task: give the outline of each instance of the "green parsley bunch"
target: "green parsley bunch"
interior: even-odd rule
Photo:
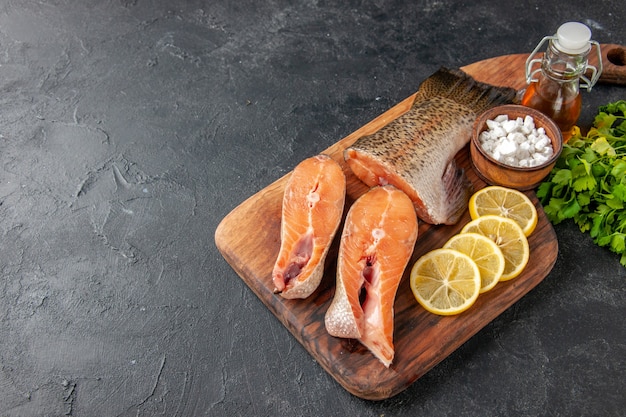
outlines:
[[[613,251],[621,256],[620,263],[626,267],[626,100],[621,100],[600,107],[589,132],[583,136],[577,127],[574,134],[564,146],[554,168],[537,190],[537,195],[543,205],[547,217],[554,225],[566,219],[573,219],[582,232],[589,232],[596,245],[609,247]]]

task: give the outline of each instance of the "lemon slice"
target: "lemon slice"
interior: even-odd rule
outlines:
[[[469,201],[469,212],[472,219],[475,219],[481,216],[490,214],[510,218],[517,222],[523,230],[527,238],[533,232],[537,224],[538,218],[537,211],[531,200],[521,191],[500,186],[489,186],[480,190],[473,194]]]
[[[418,259],[411,270],[410,279],[410,285],[413,293],[418,303],[431,313],[442,315],[451,315],[460,313],[468,309],[475,301],[479,294],[481,284],[480,277],[480,272],[476,263],[468,256],[453,249],[441,248],[430,251]]]
[[[464,233],[455,235],[442,247],[456,250],[469,256],[477,265],[480,272],[481,282],[480,293],[483,293],[493,288],[499,281],[504,271],[505,265],[505,261],[503,253],[496,243],[487,237],[477,233]]]
[[[496,215],[484,215],[466,224],[461,231],[461,233],[478,233],[487,237],[496,243],[502,252],[505,260],[505,269],[499,281],[504,281],[512,279],[518,276],[523,270],[528,263],[530,251],[528,241],[521,227],[514,220]]]

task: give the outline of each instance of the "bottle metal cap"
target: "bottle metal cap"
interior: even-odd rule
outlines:
[[[578,54],[586,52],[590,49],[591,31],[586,25],[578,22],[568,22],[563,24],[558,28],[555,41],[555,47],[564,53],[573,54]]]

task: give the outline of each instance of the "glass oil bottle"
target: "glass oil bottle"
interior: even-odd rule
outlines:
[[[576,22],[567,22],[558,28],[556,35],[544,37],[527,59],[526,64],[526,81],[528,85],[520,104],[539,110],[554,120],[561,130],[565,143],[571,137],[573,129],[580,115],[581,103],[580,88],[584,88],[590,91],[597,81],[602,71],[602,63],[600,45],[596,42],[591,40],[591,31],[586,25]],[[597,68],[588,64],[588,56],[593,46],[597,47],[598,63]],[[548,40],[548,46],[542,58],[534,58],[541,47]],[[536,64],[540,64],[540,68],[531,69]]]

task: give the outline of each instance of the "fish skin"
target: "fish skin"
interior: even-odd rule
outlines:
[[[473,123],[479,114],[494,106],[513,102],[516,93],[513,89],[493,86],[478,82],[460,70],[441,68],[421,84],[412,107],[408,111],[374,133],[358,139],[344,151],[344,158],[355,175],[368,186],[391,184],[404,191],[413,201],[418,217],[430,224],[456,224],[462,216],[473,191],[471,182],[455,164],[454,157],[470,140]]]
[[[325,259],[342,219],[345,201],[346,180],[341,166],[327,155],[321,154],[304,160],[295,167],[286,185],[282,203],[281,226],[281,246],[272,273],[272,278],[275,288],[274,292],[287,299],[306,298],[316,290],[320,283],[323,275]]]
[[[325,315],[325,327],[331,336],[357,339],[375,355],[385,367],[389,367],[395,354],[393,343],[394,309],[395,298],[398,287],[414,249],[418,233],[418,222],[412,202],[404,193],[392,185],[374,187],[357,199],[349,209],[343,228],[337,262],[336,284],[334,297]],[[361,304],[360,298],[365,290],[365,296]]]

